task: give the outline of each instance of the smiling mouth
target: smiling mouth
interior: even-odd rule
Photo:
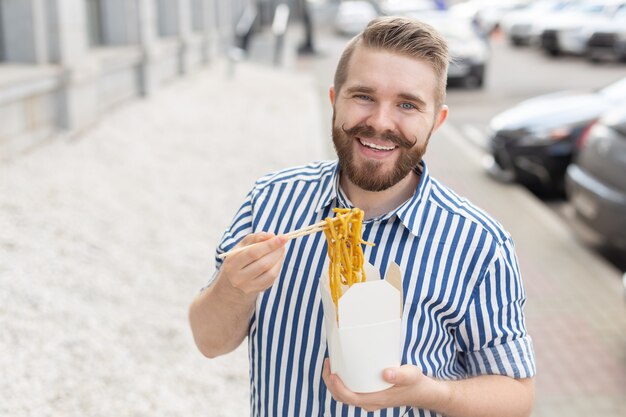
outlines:
[[[359,138],[357,138],[358,142],[363,146],[374,150],[381,151],[391,151],[398,147],[396,145],[388,146],[383,146],[368,142],[363,139]]]

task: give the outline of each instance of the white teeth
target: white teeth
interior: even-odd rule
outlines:
[[[361,139],[359,139],[360,143],[365,146],[369,147],[373,149],[379,150],[388,151],[395,149],[395,146],[387,147],[382,146],[367,142]]]

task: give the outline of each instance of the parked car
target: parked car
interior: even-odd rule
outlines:
[[[471,20],[459,16],[452,12],[438,10],[415,13],[410,13],[406,15],[425,22],[436,28],[448,41],[449,52],[451,60],[448,70],[448,80],[452,83],[459,83],[468,88],[480,88],[484,86],[486,71],[491,53],[487,42],[476,29]]]
[[[572,1],[560,0],[554,0],[552,1],[536,1],[524,9],[513,11],[504,16],[501,21],[501,27],[508,40],[515,46],[529,45],[531,42],[532,31],[533,25],[539,20],[567,6]]]
[[[597,61],[608,58],[626,61],[626,5],[622,5],[611,18],[602,25],[596,28],[589,38],[587,45],[587,57],[593,61]]]
[[[380,10],[382,15],[406,15],[410,13],[419,13],[419,12],[436,10],[437,6],[436,2],[432,0],[385,0],[380,2]]]
[[[493,118],[490,125],[491,133],[489,141],[490,157],[486,159],[486,168],[488,173],[499,179],[519,182],[540,193],[551,194],[564,192],[564,172],[577,152],[578,141],[590,127],[601,115],[614,106],[626,104],[626,77],[597,91],[588,93],[562,92],[541,96],[527,100]]]
[[[369,1],[361,0],[342,1],[338,8],[334,23],[334,28],[337,33],[347,36],[355,36],[363,30],[371,20],[379,16],[379,13],[373,5]]]
[[[580,3],[584,2],[584,0],[566,0],[561,6],[543,13],[535,16],[536,17],[533,21],[529,33],[530,40],[529,43],[534,46],[541,48],[542,36],[545,29],[550,27],[556,22],[560,21],[565,14],[565,16],[574,10]]]
[[[610,245],[626,251],[626,106],[622,106],[605,115],[590,131],[577,157],[576,162],[568,167],[566,179],[567,192],[573,206],[576,220],[592,231]]]
[[[541,48],[548,54],[554,56],[564,53],[579,54],[583,54],[586,50],[587,42],[591,34],[587,29],[588,25],[592,27],[599,24],[603,20],[609,17],[624,4],[624,0],[587,0],[567,8],[560,12],[558,18],[548,22],[544,21],[543,29],[541,33],[540,42]]]
[[[477,26],[483,33],[487,34],[491,33],[498,28],[500,28],[502,19],[509,13],[526,8],[529,4],[531,0],[469,0],[464,2],[458,3],[450,7],[451,11],[460,17],[464,17],[474,21]]]

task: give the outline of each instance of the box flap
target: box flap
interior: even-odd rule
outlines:
[[[385,280],[391,284],[395,288],[400,292],[400,316],[402,316],[403,300],[404,300],[403,293],[402,278],[402,274],[399,266],[395,262],[391,262],[388,267],[385,276]]]

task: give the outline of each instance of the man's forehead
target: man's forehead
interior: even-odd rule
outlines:
[[[434,101],[437,79],[436,73],[432,67],[426,60],[406,54],[382,49],[368,47],[359,45],[355,49],[349,62],[344,86],[346,90],[360,87],[376,92],[383,89],[393,91],[396,95],[411,96],[419,96],[422,100]]]

